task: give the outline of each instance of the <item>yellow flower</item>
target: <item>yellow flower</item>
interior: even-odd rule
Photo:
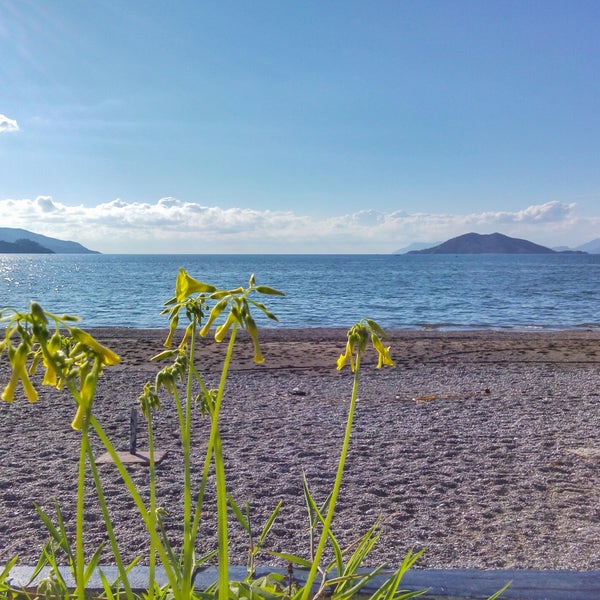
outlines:
[[[164,343],[163,345],[168,348],[172,345],[172,341],[178,324],[178,319],[179,321],[178,315],[176,315],[171,319],[169,332],[167,338]]]
[[[18,382],[21,381],[25,392],[30,402],[34,402],[38,400],[38,396],[37,392],[31,383],[26,366],[26,362],[29,351],[29,346],[22,342],[16,350],[9,347],[8,354],[12,369],[11,377],[0,397],[7,402],[13,402],[14,396]]]
[[[213,307],[210,313],[207,321],[199,332],[200,337],[206,337],[209,331],[212,324],[218,317],[223,311],[226,307],[228,303],[228,298],[223,298]]]
[[[256,364],[262,364],[264,361],[264,357],[261,350],[259,343],[258,336],[258,330],[256,324],[248,312],[245,317],[245,327],[251,337],[253,343],[254,349],[254,355],[253,359]]]
[[[340,355],[337,361],[337,370],[341,370],[346,364],[350,363],[351,369],[354,373],[355,368],[353,354],[353,344],[350,339],[347,340],[346,348],[345,353]]]
[[[384,365],[393,366],[395,364],[390,355],[390,351],[391,347],[384,347],[382,342],[380,338],[374,333],[372,333],[372,343],[374,347],[378,353],[378,361],[377,368],[380,368]]]
[[[211,293],[217,290],[214,286],[201,282],[193,278],[181,267],[176,282],[176,298],[178,302],[182,302],[190,295],[196,293]]]
[[[13,369],[9,383],[5,387],[3,391],[1,396],[2,400],[11,403],[14,399],[14,394],[19,380],[19,376],[16,370]]]
[[[98,370],[94,369],[91,373],[87,374],[82,385],[80,395],[78,407],[75,417],[70,426],[75,430],[80,430],[83,423],[83,418],[91,403],[95,394],[96,385],[98,377]]]
[[[58,382],[57,369],[58,365],[56,359],[57,354],[61,349],[61,336],[57,331],[45,346],[41,341],[40,343],[43,354],[43,364],[46,370],[44,376],[42,384],[45,385],[57,386]]]
[[[236,320],[232,310],[227,317],[224,323],[217,327],[215,331],[215,341],[218,343],[222,342],[225,336],[233,324]]]
[[[178,347],[180,348],[184,348],[192,334],[194,327],[194,323],[193,321],[188,324],[188,325],[185,330],[184,335],[182,338]]]
[[[38,399],[38,394],[31,382],[27,373],[26,369],[22,368],[22,374],[21,379],[24,390],[28,398],[29,402],[36,402]]]
[[[390,347],[385,347],[382,352],[379,352],[377,368],[381,368],[383,365],[392,366],[395,364],[390,355]]]
[[[100,357],[103,364],[108,366],[116,364],[120,362],[120,358],[116,353],[97,342],[91,335],[84,331],[72,326],[69,330],[73,338],[78,342],[88,347],[89,348]]]

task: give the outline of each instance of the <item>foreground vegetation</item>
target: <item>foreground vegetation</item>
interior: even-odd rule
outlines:
[[[75,325],[77,317],[51,315],[33,301],[26,313],[8,307],[0,311],[0,324],[6,328],[0,351],[10,362],[10,377],[2,392],[2,400],[12,403],[21,389],[30,402],[38,401],[35,372],[42,371],[42,384],[69,391],[75,403],[71,427],[80,437],[75,540],[68,538],[59,504],[52,515],[35,506],[50,535],[36,566],[34,578],[47,566],[50,572],[31,593],[11,587],[10,570],[16,564],[17,556],[0,573],[0,600],[22,596],[85,599],[87,584],[95,571],[100,572],[104,589],[102,596],[110,600],[123,597],[132,600],[140,595],[132,589],[129,574],[137,561],[125,564],[110,519],[108,504],[91,449],[90,436],[96,435],[112,458],[146,528],[148,539],[149,582],[142,598],[185,600],[193,599],[306,600],[327,595],[337,600],[346,600],[360,593],[384,568],[362,568],[380,535],[378,521],[348,549],[342,548],[333,532],[334,515],[350,441],[358,390],[362,355],[371,347],[378,353],[378,368],[393,364],[389,348],[384,345],[385,334],[373,320],[361,320],[348,331],[346,346],[337,363],[338,370],[349,366],[354,376],[345,432],[334,483],[326,502],[319,504],[311,493],[308,481],[303,477],[303,487],[308,510],[311,542],[306,557],[267,551],[265,541],[282,505],[277,505],[259,531],[254,528],[248,506],[228,493],[219,425],[229,368],[239,330],[244,329],[253,341],[255,363],[263,362],[257,326],[253,314],[257,311],[276,321],[276,317],[258,298],[284,294],[277,290],[257,284],[251,276],[248,286],[226,291],[195,279],[182,269],[176,279],[175,296],[165,304],[170,327],[163,351],[151,360],[166,364],[143,389],[139,399],[141,411],[147,421],[149,452],[149,490],[140,491],[94,413],[94,400],[97,383],[104,370],[120,362],[120,357]],[[153,415],[168,400],[175,405],[183,454],[183,518],[181,539],[174,541],[163,525],[156,483]],[[91,478],[105,522],[110,548],[119,575],[115,581],[108,581],[99,564],[104,549],[101,545],[90,557],[84,553],[85,487]],[[216,343],[228,342],[218,388],[209,390],[194,359],[199,337],[206,337],[212,330]],[[203,507],[211,472],[215,479],[217,548],[200,557],[195,549],[201,519],[207,518]],[[229,580],[229,530],[232,518],[237,520],[249,536],[247,575],[242,581]],[[421,555],[410,551],[401,564],[369,598],[373,600],[406,600],[424,593],[401,591],[402,577]],[[193,481],[191,460],[192,416],[198,410],[210,421],[210,434],[199,481]],[[258,554],[274,557],[307,571],[306,580],[301,584],[279,573],[255,577]],[[206,590],[194,589],[194,574],[213,559],[217,561],[217,580]],[[68,564],[76,589],[69,589],[58,566]],[[168,583],[160,587],[155,574],[160,564]],[[172,343],[179,326],[183,327],[183,338],[175,348]]]

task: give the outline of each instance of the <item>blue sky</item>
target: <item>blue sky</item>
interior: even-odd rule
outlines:
[[[0,0],[0,226],[22,227],[51,236],[72,239],[104,252],[388,252],[418,241],[439,241],[468,232],[501,232],[548,245],[578,245],[600,236],[600,7],[596,0],[314,1],[250,1]]]

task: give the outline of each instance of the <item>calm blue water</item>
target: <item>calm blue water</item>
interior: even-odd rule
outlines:
[[[279,318],[281,327],[347,327],[363,317],[375,319],[384,327],[418,329],[430,327],[452,329],[475,328],[600,328],[600,255],[180,255],[0,255],[0,305],[26,309],[30,299],[35,299],[51,312],[77,314],[83,318],[85,326],[127,326],[137,328],[166,327],[167,321],[160,313],[163,302],[173,296],[175,278],[181,265],[197,278],[221,287],[245,286],[251,273],[256,273],[257,282],[286,291],[286,298],[265,297],[266,303]]]

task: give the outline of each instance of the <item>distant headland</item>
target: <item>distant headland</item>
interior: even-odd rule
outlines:
[[[0,253],[56,254],[99,254],[99,252],[91,250],[76,242],[62,240],[46,236],[22,229],[0,227]]]
[[[586,252],[578,250],[572,250],[558,251],[523,239],[513,238],[499,233],[485,234],[469,233],[451,239],[433,247],[408,251],[407,254],[547,254],[568,253],[585,254]]]

